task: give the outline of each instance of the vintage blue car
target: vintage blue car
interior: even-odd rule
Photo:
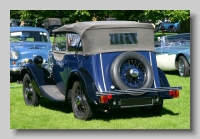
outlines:
[[[180,86],[170,87],[167,79],[164,73],[157,67],[155,50],[154,45],[154,29],[152,25],[147,23],[141,23],[130,21],[98,21],[94,22],[81,22],[65,25],[53,31],[54,33],[54,42],[52,52],[48,53],[48,65],[46,69],[42,65],[44,58],[41,56],[35,56],[33,63],[24,64],[21,71],[21,75],[23,78],[23,93],[25,104],[29,106],[38,106],[41,98],[57,101],[66,102],[62,105],[71,105],[75,118],[83,120],[88,120],[93,118],[97,110],[108,112],[112,109],[134,107],[138,107],[143,111],[155,115],[159,115],[163,107],[163,99],[170,99],[179,97],[179,91],[183,88]]]
[[[21,66],[28,62],[30,59],[33,60],[35,56],[39,55],[43,57],[44,58],[43,65],[44,67],[47,60],[48,51],[51,50],[51,44],[49,36],[48,31],[42,28],[32,27],[27,27],[29,26],[25,27],[10,27],[10,81],[12,81],[12,77],[16,75],[19,75],[21,68]]]
[[[169,21],[166,21],[158,20],[156,24],[155,22],[156,30],[155,28],[156,32],[160,31],[164,30],[162,31],[171,32],[179,32],[180,28],[180,21],[174,23]]]
[[[183,77],[187,77],[190,76],[190,33],[184,33],[180,34],[176,34],[174,35],[162,36],[162,37],[158,39],[160,43],[156,43],[156,48],[155,46],[156,54],[157,64],[160,69],[164,71],[178,71],[178,74]]]

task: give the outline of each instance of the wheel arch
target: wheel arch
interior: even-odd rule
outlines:
[[[20,70],[20,75],[23,79],[23,76],[27,73],[28,73],[30,77],[34,79],[38,86],[45,85],[45,83],[43,79],[40,75],[39,73],[38,75],[38,69],[35,64],[28,64],[23,66],[21,72]]]
[[[20,76],[22,77],[22,80],[26,73],[27,74],[28,74],[33,81],[32,80],[33,87],[37,94],[41,96],[41,94],[39,90],[39,86],[44,85],[45,85],[45,81],[44,80],[40,75],[39,73],[38,75],[38,70],[36,66],[33,64],[27,64],[23,66],[22,67],[22,68],[20,72]]]
[[[169,29],[174,27],[174,25],[171,25],[167,28]]]
[[[67,99],[68,95],[70,89],[71,90],[75,81],[80,80],[84,86],[86,90],[86,94],[85,94],[88,99],[88,102],[93,104],[97,105],[98,101],[97,103],[96,91],[98,91],[96,86],[94,82],[94,81],[89,73],[89,72],[82,68],[78,68],[80,69],[73,70],[70,75],[67,82],[67,86],[66,93],[67,91],[65,98],[67,101],[68,97]]]
[[[176,69],[178,69],[178,60],[180,56],[183,56],[185,58],[189,65],[190,65],[190,61],[188,60],[189,56],[184,55],[186,54],[180,53],[176,56],[175,63]]]

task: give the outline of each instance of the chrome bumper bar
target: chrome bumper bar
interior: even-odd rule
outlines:
[[[148,88],[134,89],[120,90],[106,91],[100,92],[96,92],[96,95],[99,96],[110,94],[114,95],[118,95],[131,94],[138,94],[145,93],[149,93],[156,92],[154,93],[160,92],[164,92],[172,90],[172,91],[175,90],[182,90],[182,87],[180,86],[176,86],[178,87],[166,87],[152,88]]]

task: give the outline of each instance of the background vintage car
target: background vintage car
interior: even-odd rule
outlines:
[[[21,68],[21,66],[28,62],[30,58],[31,59],[33,60],[35,56],[40,55],[44,58],[44,64],[47,60],[47,54],[50,49],[51,51],[51,44],[49,36],[48,31],[42,28],[32,27],[27,27],[10,27],[10,81],[12,81],[12,77],[16,75],[19,75]]]
[[[92,118],[97,110],[107,112],[111,109],[134,107],[139,107],[141,110],[150,114],[156,115],[160,113],[163,107],[163,100],[177,98],[182,87],[170,87],[167,79],[164,73],[157,67],[156,60],[153,37],[154,37],[154,29],[152,25],[148,23],[141,23],[129,21],[97,21],[95,22],[80,22],[63,26],[53,31],[55,33],[54,38],[53,52],[49,54],[47,69],[40,66],[43,60],[42,56],[36,56],[33,63],[26,64],[22,67],[21,74],[23,78],[23,95],[26,105],[37,106],[39,105],[39,100],[41,97],[47,99],[64,102],[69,105],[71,104],[74,115],[77,119],[88,120]]]
[[[178,71],[178,74],[185,77],[190,76],[190,33],[183,33],[181,34],[177,34],[173,35],[163,36],[157,40],[159,40],[159,42],[154,43],[156,44],[155,48],[156,52],[156,56],[158,67],[164,71]]]
[[[48,31],[50,36],[54,35],[52,34],[52,30],[53,30],[62,26],[62,22],[60,18],[48,18],[44,20],[43,19],[43,24],[42,24],[44,28]]]

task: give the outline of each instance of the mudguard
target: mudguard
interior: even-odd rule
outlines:
[[[44,76],[43,73],[42,68],[37,67],[35,64],[27,64],[23,65],[20,73],[21,77],[22,77],[22,79],[27,72],[32,79],[33,77],[33,86],[36,91],[40,96],[41,94],[39,90],[39,86],[45,85],[45,81],[43,77]]]
[[[23,66],[22,65],[22,69],[20,75],[21,73],[21,76],[25,75],[25,73],[27,73],[28,71],[28,73],[35,81],[38,86],[45,85],[44,77],[43,79],[41,75],[42,74],[43,74],[42,68],[38,68],[35,64],[27,64]],[[41,74],[38,74],[39,73]]]
[[[70,79],[67,82],[67,90],[70,90],[72,88],[73,84],[78,77],[82,82],[82,83],[85,87],[86,91],[86,94],[85,94],[88,100],[88,102],[96,105],[98,104],[98,99],[96,95],[96,91],[98,91],[96,86],[90,74],[89,73],[89,72],[82,68],[78,68],[80,69],[76,69],[72,71],[68,79]]]
[[[158,73],[160,81],[160,87],[170,87],[170,85],[164,72],[159,68],[158,69]],[[168,93],[168,92],[164,93],[160,93],[160,97],[165,99],[169,98],[170,99],[171,98]]]

